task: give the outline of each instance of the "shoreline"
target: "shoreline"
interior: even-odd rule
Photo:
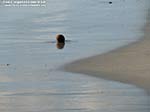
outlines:
[[[78,60],[67,64],[63,67],[64,70],[69,72],[86,74],[92,76],[94,76],[99,77],[108,80],[120,81],[119,82],[131,84],[141,88],[145,89],[148,94],[150,93],[150,48],[150,31],[149,33],[150,27],[150,23],[147,23],[144,32],[144,36],[145,37],[141,38],[135,42],[131,43],[127,45],[111,51],[107,53],[102,54]]]

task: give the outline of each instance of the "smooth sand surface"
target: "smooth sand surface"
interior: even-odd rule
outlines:
[[[146,29],[145,33],[145,37],[134,43],[130,44],[129,45],[107,53],[100,55],[95,56],[83,59],[67,64],[64,68],[65,70],[70,72],[81,73],[95,76],[100,77],[106,79],[113,80],[136,85],[145,89],[149,92],[150,90],[150,31],[150,26],[148,23]]]

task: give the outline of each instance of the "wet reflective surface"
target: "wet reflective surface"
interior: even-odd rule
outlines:
[[[75,74],[63,72],[58,70],[59,66],[76,59],[83,58],[92,55],[103,53],[136,40],[143,34],[141,29],[146,21],[147,9],[148,0],[113,0],[111,6],[107,1],[97,0],[49,0],[46,8],[18,8],[7,8],[1,7],[0,14],[0,70],[0,111],[5,112],[47,112],[52,111],[56,112],[60,111],[97,112],[140,112],[149,112],[149,97],[145,91],[132,85],[124,84],[117,82],[109,81],[81,74]],[[59,33],[65,34],[67,40],[71,40],[62,45],[57,45],[55,41],[55,36]],[[57,47],[63,49],[57,49]]]
[[[38,74],[38,73],[34,76],[27,75],[31,78],[27,80],[19,80],[14,82],[1,82],[0,107],[0,111],[11,112],[18,112],[20,111],[25,112],[29,111],[32,112],[39,111],[37,112],[45,111],[43,112],[54,111],[54,112],[61,111],[65,111],[63,112],[70,111],[89,112],[93,111],[98,112],[105,111],[109,112],[122,111],[134,112],[133,111],[139,112],[143,111],[144,112],[148,112],[149,108],[148,101],[149,98],[144,91],[133,86],[116,82],[108,81],[88,76],[78,74],[74,74],[61,72],[55,72],[55,71],[48,74]],[[28,78],[26,76],[22,76],[22,79]]]

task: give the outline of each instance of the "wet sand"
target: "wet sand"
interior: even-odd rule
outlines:
[[[125,83],[133,84],[137,86],[145,89],[149,94],[150,90],[150,44],[150,24],[147,24],[145,29],[145,33],[144,37],[140,39],[136,42],[132,43],[128,45],[109,52],[101,55],[98,55],[75,61],[66,65],[64,68],[66,71],[85,74],[91,75],[102,78],[106,79],[111,80],[119,81]]]
[[[148,96],[144,90],[133,85],[121,83],[116,81],[109,80],[105,80],[96,77],[80,74],[60,71],[59,67],[74,60],[80,59],[89,56],[106,52],[111,49],[114,49],[124,45],[129,42],[136,40],[141,34],[141,28],[143,27],[147,13],[147,3],[150,0],[113,0],[112,6],[103,0],[60,0],[48,0],[46,7],[39,10],[39,7],[31,8],[27,7],[19,8],[18,7],[8,8],[0,10],[0,58],[0,112],[76,112],[133,112],[149,112],[150,107],[149,102],[150,96]],[[62,45],[56,45],[55,36],[60,33],[65,35],[67,41],[64,46]],[[57,49],[57,47],[63,49]]]

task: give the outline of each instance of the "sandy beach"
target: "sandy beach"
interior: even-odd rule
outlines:
[[[75,62],[70,63],[65,66],[65,70],[71,72],[86,74],[91,75],[102,78],[110,80],[113,80],[125,83],[133,84],[144,89],[149,92],[150,90],[150,48],[150,34],[149,29],[150,31],[150,25],[148,24],[147,24],[145,29],[145,33],[144,37],[140,39],[136,42],[130,44],[121,48],[119,48],[117,49],[104,54],[91,57],[75,61]]]
[[[0,68],[0,112],[81,112],[149,112],[150,108],[150,96],[145,90],[149,90],[149,68],[150,63],[149,56],[149,46],[150,41],[148,32],[150,29],[147,23],[147,31],[145,37],[133,44],[137,40],[144,35],[146,20],[150,20],[150,19],[146,19],[149,7],[149,0],[68,0],[47,0],[46,7],[41,7],[37,6],[33,7],[21,6],[17,3],[20,6],[4,6],[0,3]],[[57,43],[56,36],[57,34],[61,34],[65,36],[65,43]],[[66,64],[66,71],[60,67],[65,67]],[[124,46],[130,43],[133,43],[128,46]],[[27,0],[30,1],[37,1],[35,0]],[[4,3],[7,0],[3,0]]]

